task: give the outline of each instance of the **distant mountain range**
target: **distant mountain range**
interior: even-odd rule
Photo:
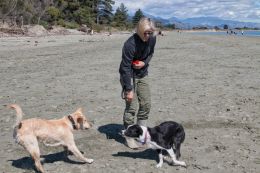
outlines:
[[[190,29],[194,27],[202,27],[204,26],[208,28],[213,28],[216,26],[220,28],[223,28],[224,25],[228,25],[228,28],[242,28],[246,27],[251,28],[256,28],[260,29],[260,23],[247,22],[243,22],[231,20],[224,20],[217,17],[200,17],[183,19],[179,19],[174,17],[167,19],[162,18],[153,16],[146,13],[144,13],[144,15],[153,19],[153,20],[161,22],[163,25],[174,24],[175,24],[176,28],[185,29]]]

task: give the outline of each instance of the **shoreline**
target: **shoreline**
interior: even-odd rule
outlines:
[[[241,30],[235,30],[238,32],[230,34],[230,30],[228,34],[226,29],[225,31],[223,30],[219,31],[213,30],[214,31],[209,30],[205,30],[199,31],[199,30],[197,31],[189,31],[191,32],[187,31],[186,33],[190,33],[195,34],[197,33],[201,35],[216,35],[220,36],[225,35],[237,36],[252,37],[256,37],[256,38],[260,36],[260,30],[243,30],[243,34],[242,34]]]

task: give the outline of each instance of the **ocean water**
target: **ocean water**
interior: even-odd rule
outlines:
[[[242,35],[241,31],[234,31],[237,32],[236,36],[248,36],[256,37],[260,37],[260,30],[253,30],[255,31],[249,30],[251,31],[244,30],[243,33],[243,35]],[[228,35],[227,32],[223,31],[218,31],[220,32],[193,32],[192,34],[207,35]],[[234,35],[236,34],[231,34]],[[230,31],[229,32],[230,34]]]

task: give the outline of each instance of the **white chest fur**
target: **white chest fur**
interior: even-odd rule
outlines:
[[[151,141],[151,137],[147,129],[147,127],[141,126],[142,130],[143,128],[143,132],[142,136],[140,136],[139,140],[143,143],[147,143],[147,146],[152,149],[164,149],[164,148],[160,146],[155,142]]]

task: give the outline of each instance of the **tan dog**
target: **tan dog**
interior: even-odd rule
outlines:
[[[78,149],[75,143],[72,131],[80,129],[87,129],[91,127],[91,125],[83,114],[81,108],[77,109],[77,111],[69,115],[57,120],[49,120],[33,118],[31,119],[22,120],[22,111],[20,105],[12,104],[7,106],[16,110],[17,116],[16,123],[14,127],[14,133],[13,135],[17,143],[21,145],[29,152],[35,163],[37,170],[43,173],[44,171],[40,161],[40,152],[38,144],[38,140],[42,141],[45,145],[50,146],[56,146],[63,145],[64,149],[71,152],[79,159],[84,162],[88,163],[92,163],[94,159],[85,158],[82,154]]]

